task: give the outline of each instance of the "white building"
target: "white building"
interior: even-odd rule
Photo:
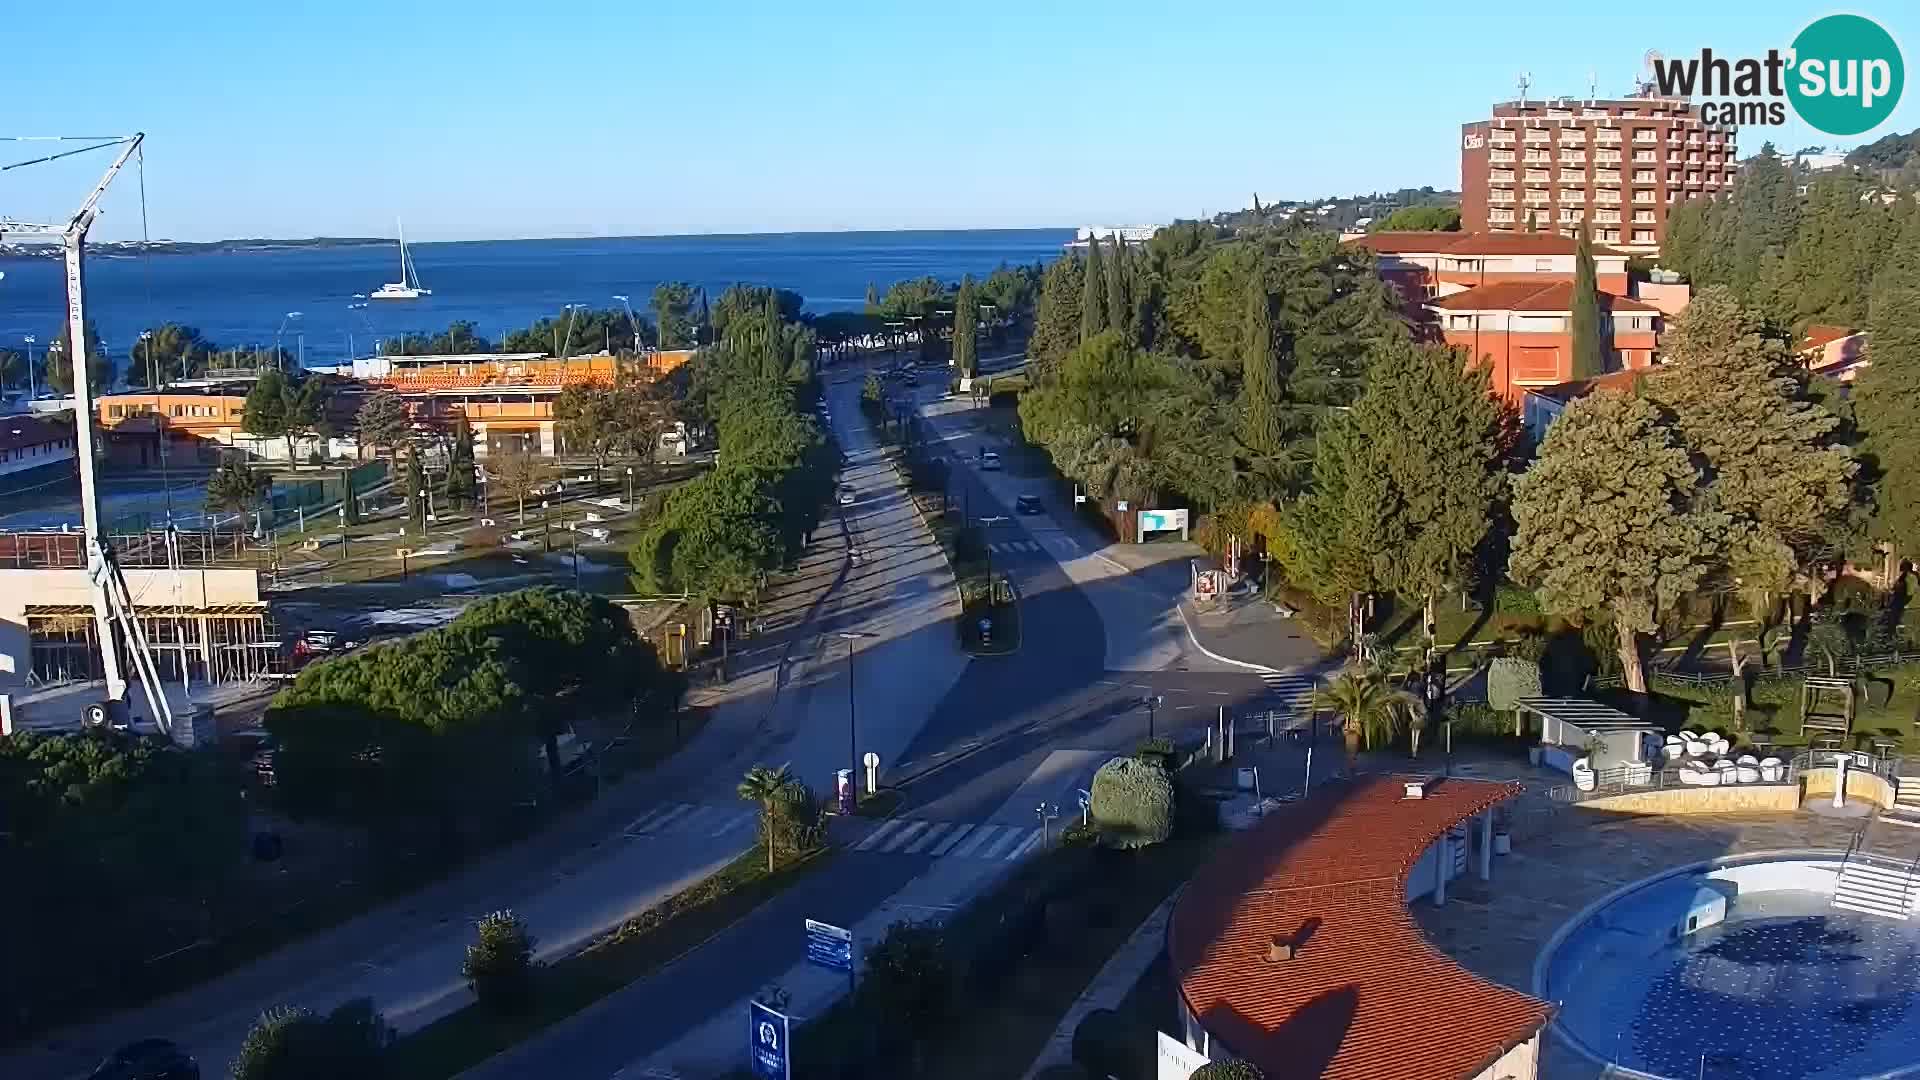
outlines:
[[[69,472],[76,457],[75,435],[70,417],[22,415],[0,417],[0,491],[17,490],[39,477]]]

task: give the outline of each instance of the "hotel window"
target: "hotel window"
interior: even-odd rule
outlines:
[[[1633,234],[1634,242],[1638,244],[1650,244],[1654,242],[1654,232],[1651,230],[1635,230]]]
[[[1536,259],[1534,262],[1534,271],[1540,273],[1551,272],[1553,269],[1553,264],[1551,259]]]
[[[1474,315],[1450,314],[1448,318],[1448,330],[1473,330]]]
[[[1631,316],[1626,320],[1628,325],[1627,328],[1631,330],[1643,330],[1647,329],[1647,317],[1638,315]]]

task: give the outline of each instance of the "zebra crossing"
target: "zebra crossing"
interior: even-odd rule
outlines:
[[[1018,860],[1036,851],[1044,843],[1041,827],[928,821],[923,819],[898,818],[888,820],[854,846],[852,850],[884,853],[1010,861]]]
[[[986,545],[989,551],[999,554],[1024,553],[1037,553],[1046,550],[1040,543],[1030,540],[1014,540],[1008,541],[993,542]]]
[[[1272,671],[1264,671],[1259,676],[1270,698],[1278,699],[1279,707],[1289,709],[1302,707],[1310,703],[1316,687],[1316,680],[1309,675]]]
[[[682,803],[655,808],[631,822],[622,832],[629,839],[645,836],[686,835],[719,838],[736,832],[744,827],[751,830],[758,811],[746,806],[718,806]]]

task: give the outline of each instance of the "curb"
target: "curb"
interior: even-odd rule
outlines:
[[[1190,641],[1201,653],[1216,661],[1262,673],[1280,673],[1281,669],[1277,669],[1269,666],[1239,660],[1216,653],[1206,648],[1199,640],[1187,615],[1185,600],[1177,604],[1181,619]]]

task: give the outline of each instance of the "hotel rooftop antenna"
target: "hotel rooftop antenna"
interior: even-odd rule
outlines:
[[[1597,73],[1592,69],[1589,70],[1589,91],[1586,104],[1590,107],[1594,105],[1597,99]]]
[[[1522,109],[1526,108],[1527,100],[1527,92],[1531,84],[1531,80],[1530,73],[1523,72],[1519,75],[1518,82],[1518,86],[1520,93],[1519,104]]]

